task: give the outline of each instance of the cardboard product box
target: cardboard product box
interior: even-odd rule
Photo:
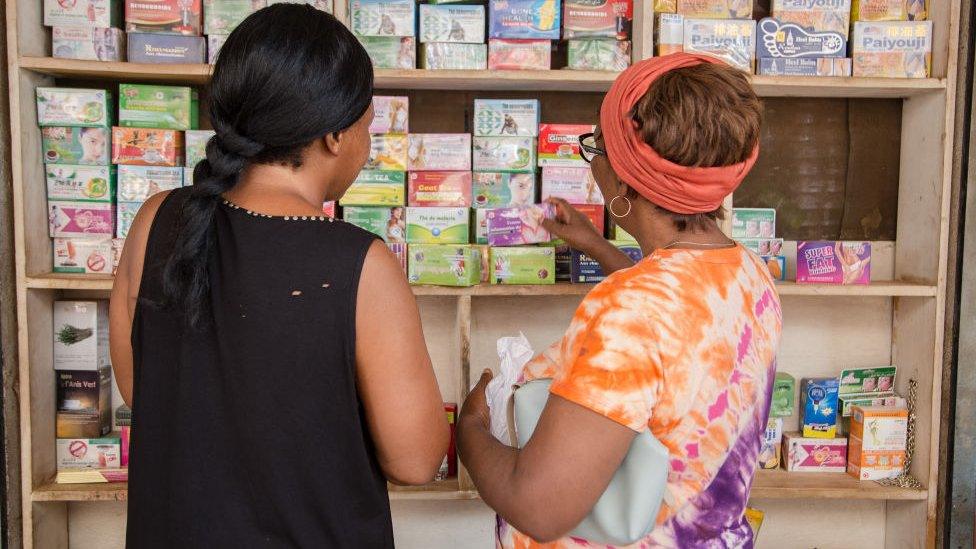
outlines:
[[[906,400],[893,392],[888,392],[878,393],[859,393],[842,395],[839,397],[840,409],[840,415],[844,418],[848,418],[852,415],[854,406],[869,407],[891,407],[906,406]]]
[[[219,52],[227,38],[228,35],[224,34],[209,34],[207,37],[207,55],[208,63],[212,65],[216,62]]]
[[[485,70],[487,66],[487,44],[437,43],[425,43],[420,45],[420,68],[432,70]]]
[[[785,256],[779,255],[777,256],[762,256],[761,259],[765,262],[768,269],[774,280],[781,281],[786,281],[786,260]]]
[[[55,301],[53,314],[54,334],[53,364],[55,370],[83,370],[96,371],[111,364],[109,353],[108,332],[108,300],[96,301]]]
[[[853,76],[858,77],[927,78],[931,72],[932,36],[932,21],[911,21],[909,22],[855,22],[851,44],[853,63]]]
[[[490,251],[490,284],[529,285],[546,285],[555,283],[555,250],[552,246],[492,247]]]
[[[53,246],[53,272],[58,273],[89,274],[112,274],[113,256],[112,239],[108,237],[98,238],[56,238],[52,240]]]
[[[475,99],[474,106],[474,136],[537,136],[539,131],[540,105],[538,99]]]
[[[45,166],[47,193],[48,200],[110,203],[114,201],[116,186],[116,169],[112,166],[98,166],[47,164]]]
[[[182,86],[168,86],[144,84],[119,84],[119,125],[123,127],[154,128],[160,129],[183,130],[197,129],[199,122],[199,107],[198,94],[193,88]]]
[[[125,239],[113,238],[111,242],[112,244],[112,274],[116,276],[118,267],[124,247]]]
[[[556,270],[555,279],[556,283],[570,283],[572,279],[572,250],[566,242],[561,240],[555,240],[552,242],[555,252],[555,266]]]
[[[369,128],[369,134],[407,134],[409,127],[409,98],[405,96],[373,96],[374,117]]]
[[[734,19],[752,19],[752,2],[745,0],[676,0],[676,12],[688,18],[729,20]]]
[[[241,22],[258,8],[263,7],[263,2],[254,2],[250,0],[203,0],[204,20],[204,35],[229,35]]]
[[[410,243],[408,247],[409,254],[408,269],[408,281],[412,284],[421,285],[459,286],[464,287],[476,285],[481,282],[481,261],[479,249],[469,244],[416,244]]]
[[[119,202],[143,202],[153,195],[163,191],[172,190],[182,187],[183,179],[183,168],[174,167],[133,166],[122,165],[118,167],[118,176],[119,180],[117,197]]]
[[[473,151],[472,149],[474,171],[496,172],[534,173],[536,166],[536,139],[532,137],[481,137],[475,136],[473,140]]]
[[[467,244],[469,240],[469,217],[468,208],[447,207],[408,207],[406,211],[407,243],[412,244]]]
[[[528,39],[506,39],[494,38],[488,40],[488,70],[551,70],[552,41],[548,40]]]
[[[129,33],[128,40],[128,61],[137,63],[160,64],[202,64],[207,63],[208,59],[206,52],[206,39],[201,36],[190,36],[148,33]]]
[[[56,370],[56,430],[58,438],[93,438],[102,436],[108,433],[112,428],[111,408],[112,385],[111,366],[105,365],[96,370]]]
[[[137,202],[118,202],[116,206],[116,219],[115,238],[126,239],[136,216],[144,203],[141,201]]]
[[[336,218],[336,201],[327,201],[323,203],[322,212],[327,216],[334,219]]]
[[[547,243],[552,239],[550,234],[542,225],[542,221],[555,217],[555,210],[552,204],[546,203],[537,205],[487,210],[486,218],[487,224],[487,238],[489,246],[521,246],[530,244]]]
[[[659,13],[656,17],[656,24],[654,28],[655,40],[655,55],[662,56],[683,51],[684,35],[684,16],[679,14],[671,13]]]
[[[489,0],[489,38],[518,39],[537,39],[556,40],[560,39],[561,17],[561,0]]]
[[[478,250],[481,262],[481,277],[480,282],[486,284],[490,282],[490,247],[485,244],[473,244],[472,246]]]
[[[763,58],[758,60],[758,74],[772,76],[810,76],[833,77],[850,77],[852,73],[852,62],[851,58],[785,59]]]
[[[458,406],[454,403],[444,403],[444,407],[450,429],[450,443],[443,461],[439,469],[435,480],[444,480],[448,478],[455,478],[457,475],[457,459],[455,434],[456,418],[458,411]]]
[[[409,171],[471,171],[471,135],[466,133],[454,134],[427,134],[415,133],[409,135],[409,146],[407,156],[407,166]]]
[[[629,40],[633,17],[633,0],[563,0],[563,6],[562,23],[563,27],[563,38],[569,39],[582,38],[610,38],[620,40]]]
[[[604,205],[600,204],[571,204],[572,207],[587,217],[601,235],[606,233],[605,229],[606,219],[605,213],[606,211]]]
[[[110,127],[113,119],[114,106],[112,100],[112,94],[106,90],[92,89],[42,87],[36,87],[38,125],[43,127],[49,126],[96,127]]]
[[[406,135],[383,134],[372,134],[370,155],[363,169],[385,171],[402,172],[406,171],[408,166],[408,139]]]
[[[487,172],[473,172],[472,206],[477,209],[488,209],[521,206],[525,206],[535,203],[535,192],[536,184],[534,174],[522,173]]]
[[[60,484],[88,484],[105,483],[128,482],[128,468],[111,468],[97,469],[87,468],[71,467],[58,470],[55,479],[55,483]]]
[[[387,246],[397,259],[403,269],[405,276],[408,272],[408,244],[397,242],[387,243]]]
[[[803,437],[799,432],[784,433],[784,443],[783,453],[785,454],[787,471],[796,472],[845,472],[847,468],[847,458],[848,440],[844,438],[815,438]]]
[[[119,0],[88,0],[83,2],[77,1],[43,0],[43,9],[44,25],[50,27],[77,27],[100,28],[120,27],[121,21],[121,4]]]
[[[795,379],[789,374],[782,372],[777,372],[774,383],[771,399],[770,416],[779,418],[792,416],[795,410],[795,400],[796,390]]]
[[[120,440],[121,467],[128,467],[129,455],[129,451],[131,436],[131,426],[128,425],[119,427]]]
[[[686,16],[684,27],[684,41],[683,48],[684,52],[708,55],[718,58],[746,72],[752,72],[755,61],[756,49],[756,23],[750,19],[725,20],[707,19],[696,19]]]
[[[125,0],[125,30],[130,33],[141,33],[174,34],[192,36],[201,36],[203,29],[203,13],[201,0]]]
[[[845,40],[849,38],[850,18],[852,5],[851,0],[772,0],[771,15],[784,23],[793,23],[816,32],[833,32],[840,33]]]
[[[782,460],[783,419],[779,417],[770,417],[767,423],[759,453],[759,469],[778,469]]]
[[[843,395],[857,393],[884,393],[893,391],[895,386],[897,367],[893,365],[880,367],[843,369],[839,377],[839,394]]]
[[[115,228],[114,204],[110,202],[48,201],[49,234],[52,238],[59,237],[84,237],[113,236]]]
[[[776,220],[776,210],[771,208],[733,208],[732,217],[732,238],[737,239],[762,238],[767,239],[771,239],[775,237]]]
[[[631,42],[620,40],[594,39],[572,39],[567,41],[568,53],[568,61],[567,68],[575,70],[593,70],[621,72],[631,65]]]
[[[182,131],[161,129],[113,127],[112,132],[112,163],[119,164],[178,167],[183,165],[184,151]]]
[[[379,236],[389,243],[406,243],[406,224],[405,207],[366,207],[350,206],[342,208],[343,220]]]
[[[851,421],[849,456],[847,473],[861,480],[877,480],[898,477],[905,468],[908,421],[908,410],[904,407],[866,406],[854,406]]]
[[[111,163],[110,148],[111,138],[108,128],[92,127],[88,128],[80,127],[41,127],[42,154],[44,162],[48,164],[67,164],[97,166],[106,166]]]
[[[419,17],[420,39],[421,43],[436,42],[445,42],[483,44],[485,40],[485,5],[447,4],[419,4]]]
[[[490,209],[481,208],[477,209],[472,209],[471,214],[472,226],[471,237],[473,242],[479,245],[488,245],[487,215]]]
[[[607,278],[600,265],[596,260],[591,258],[578,250],[573,249],[571,252],[571,282],[592,284],[601,282]],[[643,254],[640,248],[630,243],[620,242],[612,242],[616,247],[622,251],[636,263],[643,259]]]
[[[435,207],[472,207],[472,173],[467,171],[439,171],[435,172],[427,171],[425,172],[413,172],[409,173],[408,194],[408,202],[410,206]]]
[[[538,155],[538,166],[543,167],[584,168],[589,169],[589,165],[583,159],[580,153],[579,135],[594,132],[594,126],[586,124],[555,124],[545,123],[539,125]],[[543,170],[543,179],[547,171]]]
[[[677,0],[652,0],[652,5],[654,13],[676,13],[677,9]]]
[[[830,439],[835,437],[837,432],[838,403],[838,393],[839,383],[837,378],[804,378],[801,382],[800,396],[801,400],[801,419],[802,433],[804,437]]]
[[[405,206],[405,186],[406,176],[405,172],[396,171],[362,170],[353,183],[339,201],[339,206]]]
[[[52,28],[52,57],[59,58],[102,61],[124,61],[124,54],[126,46],[126,36],[124,32],[116,28],[68,27],[57,27]]]
[[[206,150],[208,142],[216,133],[212,130],[188,130],[184,133],[185,149],[185,164],[187,168],[191,168],[195,167],[197,163],[206,158]]]
[[[417,8],[414,0],[351,0],[349,5],[350,11],[350,27],[353,32],[360,36],[391,37],[414,37],[416,29],[416,14]]]
[[[869,284],[871,277],[871,242],[810,241],[799,241],[797,245],[797,268],[796,283],[851,284]]]
[[[58,439],[57,448],[58,469],[82,467],[99,469],[104,468],[121,468],[121,441],[118,436],[99,438],[74,438]]]
[[[847,58],[847,38],[845,34],[834,31],[816,31],[812,29],[805,28],[798,24],[767,17],[759,21],[757,25],[757,57],[762,58]]]
[[[604,198],[595,180],[589,167],[544,167],[542,171],[542,201],[551,198],[560,198],[572,204],[583,204],[604,205]]]
[[[357,36],[361,43],[367,51],[375,68],[384,69],[415,69],[417,65],[416,41],[414,37],[364,36]]]
[[[853,0],[851,7],[851,21],[861,21],[870,22],[893,21],[923,20],[926,18],[917,16],[920,12],[924,14],[927,10],[927,1],[897,0]]]
[[[784,241],[782,238],[742,238],[737,240],[743,247],[761,256],[775,256],[782,254]]]

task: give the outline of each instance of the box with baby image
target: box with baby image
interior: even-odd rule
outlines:
[[[388,243],[406,243],[405,207],[370,207],[348,206],[342,209],[342,217],[344,221],[377,235],[384,239]]]
[[[459,286],[464,287],[476,285],[481,281],[481,262],[480,252],[475,246],[466,244],[457,245],[449,244],[409,244],[408,280],[411,284],[424,285]]]
[[[486,216],[487,226],[487,243],[492,246],[520,246],[529,244],[544,243],[551,241],[551,235],[543,226],[543,221],[555,217],[555,210],[551,203],[544,204],[507,208],[487,210]]]
[[[812,241],[800,241],[797,245],[797,268],[796,283],[851,284],[869,284],[871,279],[871,242]]]
[[[111,430],[111,397],[112,393],[111,378],[111,368],[107,365],[95,370],[56,370],[55,375],[57,380],[56,395],[56,433],[58,438],[93,437],[103,436]]]
[[[369,134],[407,134],[409,127],[409,98],[405,96],[373,96],[374,117],[369,128]]]
[[[540,105],[538,99],[474,99],[474,136],[537,136],[539,129]]]
[[[37,87],[36,93],[38,125],[42,127],[51,126],[104,127],[111,127],[113,118],[114,108],[112,102],[112,94],[106,90],[44,87]]]
[[[536,166],[536,139],[532,137],[481,137],[475,136],[473,140],[473,161],[474,171],[526,173],[534,173]]]
[[[126,127],[155,128],[161,129],[186,130],[197,129],[199,122],[199,110],[198,95],[195,89],[189,87],[140,84],[119,84],[119,126]]]
[[[183,131],[163,129],[114,127],[112,131],[112,163],[117,164],[144,165],[153,166],[182,166],[184,156]]]
[[[415,133],[409,135],[409,146],[407,156],[407,170],[412,171],[471,171],[471,134],[425,134]]]
[[[387,134],[372,134],[370,154],[364,167],[367,170],[375,170],[401,172],[406,171],[408,166],[408,139],[407,135]]]
[[[427,171],[423,172],[410,172],[408,187],[408,202],[410,206],[435,207],[470,207],[472,203],[472,173],[468,171]]]
[[[420,41],[424,43],[434,42],[483,44],[485,40],[485,5],[448,4],[419,4],[419,25]]]
[[[79,127],[46,127],[41,129],[43,161],[48,164],[72,164],[105,166],[111,163],[110,137],[108,128],[93,127],[89,128]]]
[[[109,202],[53,201],[49,201],[48,205],[49,227],[49,237],[71,237],[114,236],[115,228],[115,205]]]
[[[91,274],[113,274],[113,254],[112,239],[108,237],[98,238],[56,238],[52,240],[53,248],[53,272],[58,273]]]
[[[526,206],[535,202],[535,174],[492,172],[473,172],[472,206],[477,209],[485,209],[521,206]]]
[[[406,212],[406,227],[407,243],[412,244],[466,244],[469,240],[469,209],[452,207],[407,207]]]
[[[490,252],[490,284],[521,285],[546,285],[555,283],[555,248],[551,246],[523,246],[519,247],[491,247]]]
[[[115,196],[117,172],[115,166],[94,166],[47,164],[45,168],[48,200],[57,201],[70,201],[112,203]]]
[[[338,202],[342,206],[404,206],[406,197],[405,186],[406,175],[403,171],[362,170],[352,184]]]

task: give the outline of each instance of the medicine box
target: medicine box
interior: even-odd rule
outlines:
[[[552,246],[492,247],[490,251],[490,283],[495,284],[522,285],[546,285],[555,283],[555,250]]]
[[[594,39],[572,39],[567,41],[567,68],[574,70],[591,70],[619,72],[624,70],[631,64],[631,42],[622,40]]]
[[[775,378],[771,398],[770,417],[790,417],[794,413],[796,389],[795,380],[792,375],[782,372],[777,372]]]
[[[203,0],[204,18],[204,34],[228,35],[247,17],[257,8],[264,7],[262,2],[258,1],[257,6],[253,0]]]
[[[916,18],[910,17],[910,6],[916,7],[921,5],[924,13],[925,2],[914,2],[910,0],[853,0],[851,7],[851,15],[852,21],[876,22],[885,21],[904,21]]]
[[[544,123],[539,126],[538,155],[538,165],[542,167],[589,168],[588,163],[585,162],[580,154],[579,136],[594,131],[594,126],[586,124],[552,124]],[[543,177],[545,177],[546,170],[543,170]]]
[[[800,241],[797,245],[797,268],[796,283],[851,284],[870,284],[871,275],[871,242],[808,241]]]
[[[111,163],[110,146],[111,140],[108,128],[93,127],[89,128],[77,127],[45,127],[41,129],[42,147],[42,154],[44,162],[50,164],[65,164],[105,166]]]
[[[185,132],[185,163],[186,167],[191,168],[195,167],[197,163],[206,158],[206,150],[208,142],[216,133],[212,130],[189,130]]]
[[[542,201],[551,198],[560,198],[574,205],[589,204],[600,205],[604,204],[604,198],[595,180],[589,167],[544,167],[542,171]]]
[[[601,204],[573,204],[572,207],[587,217],[601,235],[605,234],[605,207]]]
[[[109,348],[108,301],[99,300],[95,301],[55,301],[53,315],[54,334],[53,363],[55,370],[86,370],[95,371],[103,367],[110,366]]]
[[[689,18],[728,20],[733,19],[752,19],[752,1],[746,0],[676,0],[676,12]]]
[[[413,69],[417,67],[416,42],[414,37],[397,37],[383,36],[379,37],[369,36],[358,36],[359,40],[367,52],[375,68],[388,69]]]
[[[415,37],[416,22],[415,17],[417,7],[415,0],[351,0],[349,4],[350,10],[350,28],[356,34],[361,36],[406,37]]]
[[[677,9],[677,0],[652,0],[653,13],[676,13]]]
[[[573,283],[584,283],[589,284],[601,282],[607,278],[599,262],[576,249],[571,249],[570,280]],[[626,254],[635,263],[640,261],[643,257],[641,249],[632,243],[624,242],[610,242],[616,247]]]
[[[111,428],[111,406],[112,386],[110,366],[104,366],[96,370],[56,370],[56,429],[58,438],[97,437],[107,434]]]
[[[49,200],[96,202],[110,203],[114,201],[116,186],[116,169],[112,166],[98,166],[45,164],[47,195]]]
[[[474,136],[473,141],[472,159],[474,171],[529,173],[534,173],[536,166],[536,139],[532,137],[482,137]]]
[[[51,201],[50,201],[48,205],[49,223],[49,237],[82,237],[113,236],[115,227],[114,222],[114,205],[110,202]]]
[[[336,201],[325,201],[322,208],[323,214],[331,218],[336,219]]]
[[[116,226],[115,237],[123,239],[127,238],[130,229],[136,217],[144,202],[140,201],[136,202],[117,202],[116,213]]]
[[[112,163],[119,164],[182,167],[184,157],[183,132],[177,130],[141,128],[113,127],[112,132]]]
[[[207,36],[207,45],[208,63],[212,65],[215,63],[221,48],[226,40],[228,35],[218,35],[212,34]]]
[[[810,76],[833,77],[850,77],[852,73],[852,62],[851,58],[787,59],[763,58],[758,60],[758,74],[772,76]]]
[[[396,171],[362,170],[353,183],[339,200],[340,206],[405,206],[406,172]]]
[[[112,273],[113,275],[117,274],[118,267],[124,247],[125,239],[113,238],[112,241]]]
[[[401,207],[366,207],[350,206],[343,208],[342,214],[344,221],[368,231],[381,237],[388,243],[406,243],[406,235],[405,208]]]
[[[519,39],[539,39],[556,40],[560,39],[561,17],[561,0],[489,0],[489,38]]]
[[[487,66],[487,44],[479,44],[447,43],[442,42],[438,43],[425,43],[420,45],[420,68],[432,70],[485,70]]]
[[[126,44],[126,34],[118,28],[67,27],[55,26],[52,30],[52,57],[59,58],[100,61],[123,61]]]
[[[474,136],[537,136],[539,129],[540,107],[538,99],[474,99]]]
[[[140,84],[119,84],[119,126],[130,127],[186,130],[198,128],[199,108],[197,91],[189,87]]]
[[[203,29],[202,6],[202,0],[125,0],[125,30],[130,33],[174,34],[192,36],[201,36]]]
[[[425,134],[415,133],[409,135],[409,146],[407,158],[407,168],[411,171],[471,171],[471,135],[467,133],[455,134]]]
[[[469,219],[468,208],[409,207],[406,209],[407,243],[412,244],[466,244],[469,240]]]
[[[53,246],[53,272],[58,273],[89,274],[112,274],[113,253],[111,237],[99,237],[97,238],[56,238],[52,240]]]
[[[846,41],[849,35],[851,8],[851,0],[772,0],[771,15],[782,22],[787,23],[793,23],[816,32],[833,32],[840,33]]]
[[[908,410],[904,407],[864,406],[854,406],[850,424],[849,461],[847,470],[850,475],[861,480],[877,480],[897,477],[904,471],[906,456],[906,447],[908,423]]]
[[[187,36],[171,34],[143,33],[129,33],[127,48],[129,62],[153,64],[203,64],[207,62],[206,45],[206,39],[201,36]]]
[[[409,244],[408,280],[411,284],[424,285],[463,286],[472,286],[478,284],[481,280],[481,264],[480,251],[473,246],[466,244],[457,245],[443,244]]]
[[[782,453],[783,425],[783,420],[779,417],[771,417],[768,420],[759,452],[759,458],[758,463],[760,469],[778,469],[780,466]]]
[[[847,438],[814,438],[804,437],[799,432],[784,433],[784,451],[787,471],[794,472],[845,472],[847,467]]]
[[[119,0],[95,0],[77,1],[43,0],[43,9],[44,25],[51,27],[78,27],[99,28],[120,27],[121,21],[121,4]]]
[[[369,128],[370,134],[407,134],[409,126],[409,98],[405,96],[373,96],[374,117]]]
[[[931,67],[932,39],[932,21],[911,21],[909,22],[855,22],[851,45],[853,61],[853,76],[860,77],[925,78],[929,76]]]
[[[396,242],[391,242],[386,245],[399,262],[405,275],[408,273],[408,247],[406,243]]]
[[[784,240],[780,238],[741,238],[737,241],[744,247],[760,256],[775,256],[782,254]]]
[[[732,229],[732,238],[738,239],[757,238],[771,239],[775,237],[776,214],[776,210],[771,208],[733,208]]]
[[[171,167],[136,166],[123,165],[118,167],[118,191],[117,196],[119,202],[143,202],[153,195],[163,191],[176,189],[183,186],[183,168]]]
[[[119,425],[119,432],[120,436],[121,466],[127,468],[129,459],[129,452],[131,436],[131,425]]]
[[[508,39],[494,38],[488,40],[488,70],[551,70],[551,58],[552,42],[548,40],[518,39]]]
[[[757,25],[757,57],[762,58],[829,58],[834,57],[845,58],[847,54],[847,42],[846,35],[835,31],[816,31],[805,28],[798,24],[767,17],[760,20]]]
[[[633,0],[563,0],[563,38],[608,38],[622,40],[627,40],[630,36],[633,17]]]
[[[778,256],[762,256],[761,258],[766,264],[767,268],[774,280],[781,281],[786,281],[786,260],[785,256],[780,255]]]
[[[907,401],[903,398],[892,392],[861,393],[842,395],[839,397],[840,407],[840,416],[846,418],[852,416],[854,406],[868,407],[869,406],[880,406],[889,407],[904,406]]]
[[[565,282],[571,282],[572,262],[572,251],[570,247],[565,241],[555,239],[552,243],[555,251],[556,283]]]
[[[472,207],[472,174],[468,171],[425,171],[423,172],[410,172],[408,179],[408,202],[410,206],[447,207]]]
[[[424,43],[431,42],[445,42],[483,44],[485,40],[485,5],[449,4],[419,4],[420,30],[420,41]]]
[[[36,93],[38,116],[38,126],[70,126],[93,127],[110,127],[114,110],[111,93],[105,90],[93,89],[38,87]]]
[[[839,379],[839,391],[840,395],[856,393],[879,393],[893,391],[895,382],[897,367],[893,365],[881,367],[846,369],[842,370]]]
[[[472,207],[477,208],[499,208],[528,205],[535,202],[535,174],[519,173],[487,172],[473,172]]]
[[[107,437],[105,438],[70,438],[57,440],[57,466],[59,470],[69,468],[87,468],[100,469],[121,467],[121,442],[119,437]]]
[[[838,392],[839,384],[837,378],[804,378],[801,383],[800,395],[801,399],[801,423],[803,436],[815,438],[834,438],[837,432],[838,400]]]
[[[691,19],[686,17],[684,25],[684,37],[683,52],[713,56],[747,72],[751,72],[755,61],[756,43],[756,23],[751,20],[740,20]]]
[[[489,210],[486,215],[487,225],[487,238],[489,246],[520,246],[529,244],[544,243],[551,241],[551,234],[542,226],[544,220],[553,218],[556,214],[551,203]]]
[[[404,172],[408,167],[408,139],[406,135],[386,134],[372,134],[371,139],[371,149],[369,157],[365,165],[365,169],[374,170]]]
[[[450,442],[444,459],[436,475],[435,480],[443,480],[449,478],[457,477],[457,460],[455,431],[456,419],[458,408],[457,403],[444,403],[444,407],[450,429]]]
[[[672,13],[659,13],[656,17],[656,24],[654,28],[655,40],[656,48],[654,53],[658,56],[662,56],[683,51],[684,19],[683,15]]]

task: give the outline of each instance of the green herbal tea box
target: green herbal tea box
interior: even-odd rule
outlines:
[[[189,130],[198,128],[198,98],[196,90],[189,87],[140,84],[119,84],[119,126],[126,127],[153,128],[179,130]]]
[[[415,36],[417,6],[415,0],[351,0],[349,4],[350,12],[350,28],[357,36],[381,36],[411,37]]]
[[[453,207],[409,207],[406,209],[407,243],[412,244],[466,244],[469,240],[469,209]]]
[[[881,393],[893,391],[894,387],[897,367],[892,365],[883,367],[867,368],[845,369],[841,371],[840,380],[839,394],[870,393]]]
[[[420,4],[420,42],[449,42],[481,44],[485,42],[485,7],[481,5],[446,5]]]
[[[405,206],[405,186],[406,176],[405,172],[396,171],[362,170],[353,183],[339,201],[340,206]]]
[[[576,70],[595,70],[619,72],[624,70],[631,64],[631,42],[608,39],[573,39],[568,41],[568,68]]]
[[[195,167],[198,162],[206,158],[206,153],[207,143],[216,133],[212,130],[187,130],[184,137],[185,155],[185,163],[186,167],[191,168]]]
[[[204,35],[227,35],[257,8],[264,7],[264,2],[249,0],[203,0],[204,16]]]
[[[477,172],[497,172],[534,173],[536,165],[536,139],[532,137],[477,137],[473,137],[472,157],[473,169]]]
[[[375,68],[386,69],[416,69],[416,42],[414,37],[366,36],[356,36],[366,50]]]
[[[789,417],[793,415],[795,407],[796,389],[795,380],[791,375],[782,372],[778,372],[775,377],[772,395],[770,411],[770,417]]]
[[[776,214],[776,210],[771,208],[733,208],[732,219],[732,238],[736,239],[745,238],[765,238],[770,239],[775,237]]]
[[[44,87],[37,87],[36,93],[38,125],[43,127],[48,126],[108,127],[112,125],[113,114],[112,94],[106,90]]]
[[[54,338],[53,363],[55,370],[96,370],[110,365],[108,331],[108,300],[96,301],[55,301],[53,315]]]
[[[535,247],[525,246],[523,247],[508,247],[498,248],[494,247],[490,249],[490,283],[495,284],[528,285],[555,284],[555,248],[551,246],[545,246]]]
[[[420,45],[420,68],[432,70],[487,70],[487,44],[440,43],[425,43]]]
[[[46,127],[41,129],[42,141],[42,153],[44,162],[50,164],[107,165],[111,163],[111,139],[109,129],[98,127],[85,128],[81,127]]]
[[[349,206],[342,209],[342,215],[344,221],[380,236],[388,243],[406,243],[405,209],[401,207],[371,207]]]
[[[540,105],[538,99],[475,99],[474,106],[474,136],[538,136],[540,113]]]
[[[56,201],[77,201],[110,203],[114,201],[116,185],[116,168],[112,166],[94,166],[47,164],[45,168],[48,199]]]
[[[477,247],[467,244],[460,245],[440,244],[408,244],[408,279],[411,284],[422,285],[465,286],[472,286],[480,283],[482,277],[481,272],[481,253]]]

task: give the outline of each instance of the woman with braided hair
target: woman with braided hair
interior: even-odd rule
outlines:
[[[341,197],[368,158],[373,72],[369,57],[355,37],[330,15],[303,5],[277,4],[253,13],[228,37],[214,69],[209,98],[209,116],[216,133],[207,146],[207,157],[195,167],[193,186],[153,196],[141,209],[128,236],[111,297],[111,349],[115,374],[124,398],[133,409],[127,532],[128,547],[393,547],[387,483],[422,484],[432,480],[444,456],[449,436],[441,399],[422,334],[417,307],[399,264],[382,241],[363,230],[322,215],[323,202]]]

